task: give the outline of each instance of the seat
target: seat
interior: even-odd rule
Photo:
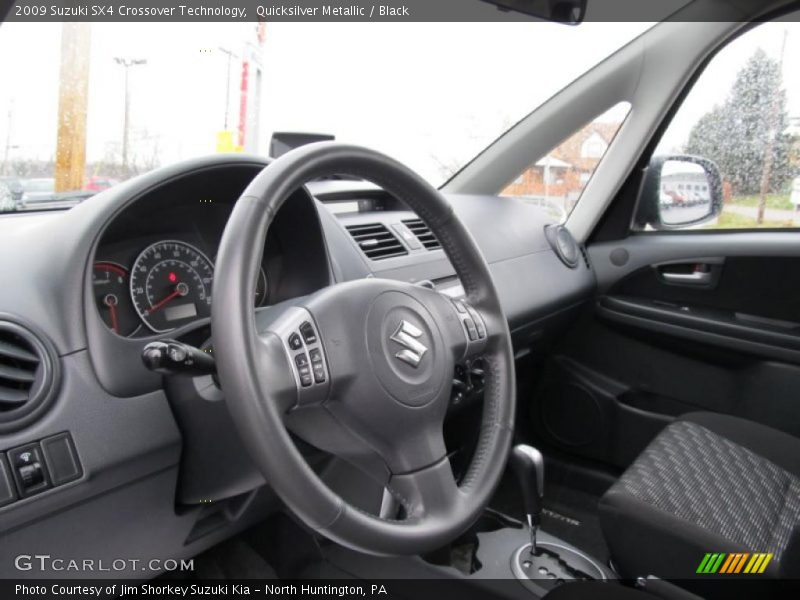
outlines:
[[[665,427],[601,499],[599,505],[600,522],[616,568],[624,578],[653,575],[669,579],[716,576],[696,572],[707,553],[726,553],[716,570],[718,575],[731,553],[749,553],[741,572],[745,570],[754,553],[769,553],[773,555],[760,577],[797,578],[800,574],[800,440],[777,430],[746,420],[714,413],[688,413]]]

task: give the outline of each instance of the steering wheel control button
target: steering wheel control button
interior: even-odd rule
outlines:
[[[470,341],[478,341],[479,337],[477,328],[472,318],[468,316],[464,319],[464,323],[467,329],[468,336]]]
[[[479,342],[486,339],[487,335],[487,330],[484,322],[480,314],[470,305],[465,300],[453,299],[452,302],[459,314],[469,342]]]
[[[52,483],[55,487],[78,479],[82,476],[82,468],[69,433],[61,433],[41,441],[41,447],[49,472]]]
[[[288,343],[289,347],[293,350],[299,350],[303,347],[302,341],[300,337],[297,333],[293,333],[289,336]]]
[[[478,339],[484,339],[487,335],[487,331],[484,323],[478,312],[473,308],[468,305],[466,307],[471,317],[475,324],[478,334]]]
[[[295,356],[295,364],[297,368],[299,378],[302,386],[305,387],[312,386],[313,380],[309,363],[308,357],[304,352]]]
[[[48,489],[50,485],[39,445],[35,443],[8,451],[8,457],[14,479],[21,497],[27,497]]]
[[[467,309],[463,302],[459,300],[453,300],[453,302],[455,306],[457,311],[462,314],[467,314]]]
[[[486,326],[483,321],[479,316],[475,320],[476,326],[478,330],[478,334],[480,339],[486,338],[487,334]]]
[[[317,336],[315,331],[312,325],[308,322],[305,322],[300,325],[300,331],[306,344],[310,345],[318,343]]]
[[[312,348],[309,353],[315,383],[323,383],[326,379],[324,363],[322,358],[321,351],[317,348]]]

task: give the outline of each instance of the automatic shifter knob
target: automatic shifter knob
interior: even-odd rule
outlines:
[[[527,445],[521,444],[515,446],[512,450],[510,458],[511,465],[521,486],[525,511],[531,536],[531,553],[536,553],[536,536],[541,518],[542,504],[544,485],[544,463],[542,454],[536,449]]]

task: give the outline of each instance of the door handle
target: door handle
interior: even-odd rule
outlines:
[[[689,273],[682,273],[665,271],[661,273],[665,281],[673,283],[681,283],[702,285],[710,283],[712,279],[712,275],[711,271],[696,271]]]
[[[670,285],[697,287],[714,287],[718,281],[725,258],[718,258],[714,257],[689,261],[664,263],[654,266],[663,283]]]

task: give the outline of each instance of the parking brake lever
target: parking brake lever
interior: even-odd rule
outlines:
[[[145,366],[151,370],[166,375],[180,375],[191,376],[212,375],[216,374],[215,360],[209,353],[190,345],[173,340],[166,340],[148,343],[142,351],[142,359]]]

